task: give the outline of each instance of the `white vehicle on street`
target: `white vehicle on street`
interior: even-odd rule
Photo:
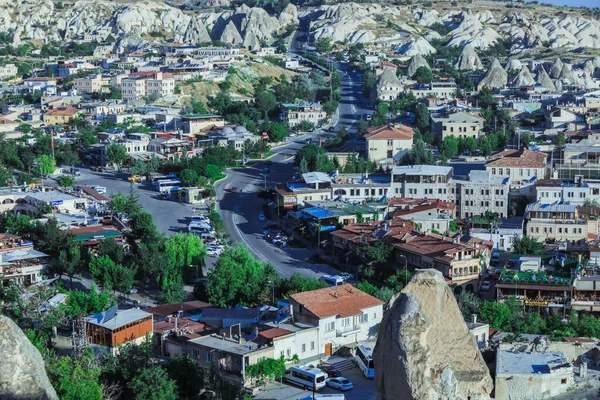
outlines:
[[[100,194],[105,194],[107,191],[106,187],[98,186],[91,186],[90,188]]]
[[[312,368],[309,366],[295,366],[288,369],[285,373],[283,379],[287,382],[294,384],[309,390],[316,389],[314,390],[319,390],[325,387],[326,385],[327,374],[319,368]]]
[[[224,250],[224,247],[219,245],[212,245],[207,247],[207,254],[210,256],[220,256]]]

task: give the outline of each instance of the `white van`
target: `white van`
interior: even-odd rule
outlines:
[[[312,390],[313,386],[317,390],[323,389],[326,385],[327,374],[320,369],[307,366],[295,366],[287,369],[282,380],[302,387],[308,390]]]
[[[344,394],[340,393],[341,394],[315,394],[314,399],[315,400],[346,400],[346,398]],[[313,399],[312,395],[308,395],[304,397],[299,400],[313,400]]]
[[[323,275],[318,279],[326,283],[329,287],[338,286],[344,284],[344,278],[338,275],[331,276],[333,275]]]

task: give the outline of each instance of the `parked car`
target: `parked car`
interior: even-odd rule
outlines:
[[[137,182],[141,181],[141,176],[139,175],[133,175],[127,178],[129,182],[130,181],[133,182]]]
[[[487,280],[483,282],[480,288],[481,291],[489,291],[491,289],[491,285],[490,281]]]
[[[323,364],[319,365],[319,369],[320,369],[327,373],[328,377],[330,378],[334,378],[341,377],[341,373],[339,370],[335,369],[331,366],[326,364]]]
[[[211,256],[220,256],[224,249],[224,247],[222,246],[209,246],[207,249],[207,254]]]
[[[238,193],[239,191],[240,190],[236,187],[233,187],[229,190],[233,193]]]
[[[349,390],[353,388],[353,386],[352,382],[347,379],[343,377],[337,377],[333,378],[330,378],[326,380],[327,387],[328,386],[341,391],[345,391]]]
[[[130,294],[135,294],[139,291],[134,287],[133,287],[129,289],[128,292]]]

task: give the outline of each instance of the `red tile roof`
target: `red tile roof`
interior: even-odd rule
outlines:
[[[548,155],[542,152],[536,152],[525,149],[519,150],[513,149],[511,150],[506,150],[497,154],[492,156],[492,160],[486,163],[486,167],[498,167],[521,168],[525,167],[528,168],[545,168]]]
[[[145,309],[145,311],[157,316],[167,317],[177,313],[179,311],[184,311],[185,314],[195,313],[196,312],[200,313],[202,309],[212,307],[212,305],[201,301],[196,300],[194,301],[190,301],[178,303],[160,305],[158,306]]]
[[[337,315],[344,317],[361,314],[363,309],[380,305],[384,305],[382,301],[374,297],[355,288],[350,283],[335,287],[331,287],[305,292],[290,295],[290,298],[299,304],[303,305],[305,309],[319,318],[324,318]]]
[[[71,116],[75,115],[81,111],[81,110],[78,109],[69,105],[66,105],[58,107],[49,110],[43,115],[56,116]]]
[[[463,250],[471,250],[478,251],[475,247],[470,245],[458,242],[457,243],[453,242],[452,238],[447,238],[443,239],[441,236],[433,234],[427,234],[429,235],[415,236],[403,243],[396,243],[393,245],[400,249],[419,254],[423,256],[427,256],[443,262],[450,262],[454,260],[454,254]]]
[[[413,129],[407,126],[399,124],[400,125],[386,125],[369,129],[367,134],[365,136],[366,140],[381,139],[403,139],[405,140],[412,139],[414,135]]]
[[[394,217],[406,216],[411,214],[433,209],[452,211],[456,209],[456,204],[452,202],[448,202],[437,199],[424,199],[402,198],[391,198],[388,205],[398,207],[394,213]]]
[[[273,328],[261,332],[260,331],[259,336],[265,339],[271,339],[287,335],[292,333],[294,332],[281,328]]]

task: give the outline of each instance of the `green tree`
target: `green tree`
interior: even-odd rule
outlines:
[[[240,245],[236,247],[227,249],[219,258],[214,268],[209,274],[207,280],[207,294],[211,304],[221,307],[230,307],[238,305],[253,306],[270,302],[271,296],[271,287],[269,281],[275,282],[277,278],[277,273],[271,265],[265,265],[253,257],[246,248]]]
[[[176,268],[181,276],[186,277],[185,271],[189,271],[191,265],[201,266],[204,262],[206,254],[206,249],[200,237],[191,233],[177,234],[168,238],[165,244],[165,248],[168,258],[168,268]],[[165,288],[169,282],[165,282],[165,276],[163,275],[162,287]],[[188,272],[188,278],[190,277]]]
[[[75,318],[96,314],[106,310],[115,304],[115,300],[111,298],[111,294],[108,290],[104,290],[99,293],[96,286],[93,282],[89,292],[74,290],[69,291],[66,303],[60,306],[65,312],[68,317]]]
[[[273,381],[281,381],[286,370],[285,360],[283,356],[277,359],[269,358],[264,358],[256,363],[248,366],[246,371],[250,377],[266,382]]]
[[[543,243],[539,242],[536,237],[528,236],[521,236],[515,235],[513,242],[513,252],[516,254],[528,255],[532,255],[543,254],[544,250]]]
[[[433,79],[433,75],[431,70],[428,67],[424,66],[420,66],[416,71],[412,78],[416,80],[419,83],[423,84],[427,84],[431,83]]]
[[[121,192],[115,194],[111,194],[111,200],[109,204],[112,209],[116,212],[120,213],[124,213],[126,207],[127,199]]]
[[[427,107],[423,102],[419,102],[415,109],[415,125],[417,129],[421,132],[428,132],[430,128],[430,116]]]
[[[38,170],[41,175],[46,176],[53,173],[56,167],[56,163],[54,158],[52,156],[48,155],[40,155],[36,160],[38,166]]]
[[[280,297],[287,298],[292,294],[314,290],[323,288],[327,286],[323,281],[313,278],[303,277],[296,273],[291,276],[292,277],[281,279],[279,280],[278,291]]]
[[[299,130],[305,132],[311,132],[315,129],[315,125],[313,122],[306,120],[302,120],[298,127]]]
[[[161,367],[143,368],[136,374],[128,385],[135,395],[135,400],[178,400],[177,392],[178,388],[174,380],[170,378],[165,370]]]
[[[438,149],[443,159],[448,160],[452,159],[454,157],[458,154],[458,143],[457,139],[453,136],[448,136],[442,140],[438,147]]]
[[[166,367],[169,377],[177,384],[179,398],[188,399],[196,399],[201,389],[204,388],[208,380],[204,369],[199,365],[197,361],[186,354],[173,357],[167,363]]]
[[[0,186],[4,187],[8,186],[9,183],[12,183],[12,173],[4,166],[0,164]]]
[[[73,277],[82,270],[81,259],[81,253],[79,247],[74,246],[69,249],[60,250],[59,257],[50,261],[49,266],[49,272],[59,275],[59,279],[63,274],[69,277],[70,284],[70,288],[73,289]]]
[[[119,170],[120,170],[123,163],[128,159],[127,148],[123,144],[115,143],[110,143],[106,148],[106,152],[108,161],[116,165]]]
[[[191,169],[184,169],[181,173],[180,175],[183,186],[189,187],[193,187],[197,185],[198,179],[198,174],[195,170]]]
[[[135,273],[134,269],[116,263],[107,256],[103,256],[99,257],[92,257],[89,265],[89,269],[95,282],[100,285],[105,289],[109,290],[125,292],[131,287]]]
[[[590,208],[600,208],[600,203],[595,199],[586,199],[583,204],[583,207]]]
[[[154,238],[158,235],[158,233],[154,224],[152,214],[145,211],[141,211],[133,215],[131,218],[132,235],[136,238],[142,239],[144,241],[152,240]]]
[[[490,327],[502,330],[503,331],[512,331],[511,322],[512,314],[509,306],[504,302],[491,302],[485,301],[480,305],[479,314],[481,318],[489,323]]]
[[[378,288],[372,284],[367,281],[363,281],[355,285],[356,288],[372,296],[376,295],[378,291]]]
[[[331,38],[322,36],[317,39],[315,46],[316,50],[321,53],[329,53],[332,49],[332,47]]]
[[[268,120],[269,113],[277,107],[277,100],[274,94],[268,90],[264,89],[260,91],[255,95],[255,104],[258,110],[262,112],[265,120]]]
[[[289,133],[289,130],[286,124],[277,122],[269,123],[268,132],[271,141],[276,142],[281,142],[285,140]]]
[[[217,179],[221,174],[221,170],[218,165],[212,164],[208,164],[205,169],[206,176],[210,179],[213,180]]]
[[[302,175],[303,174],[310,172],[310,170],[308,164],[307,159],[303,157],[300,161],[299,167],[299,171]]]
[[[66,187],[71,187],[74,185],[75,179],[73,176],[65,175],[60,175],[60,176],[56,178],[56,180],[59,185],[59,186]]]
[[[78,357],[64,356],[50,361],[47,369],[50,380],[60,399],[69,400],[98,400],[103,398],[103,390],[104,386],[100,383],[100,377],[101,371],[96,361],[92,350],[88,347],[84,353]]]

